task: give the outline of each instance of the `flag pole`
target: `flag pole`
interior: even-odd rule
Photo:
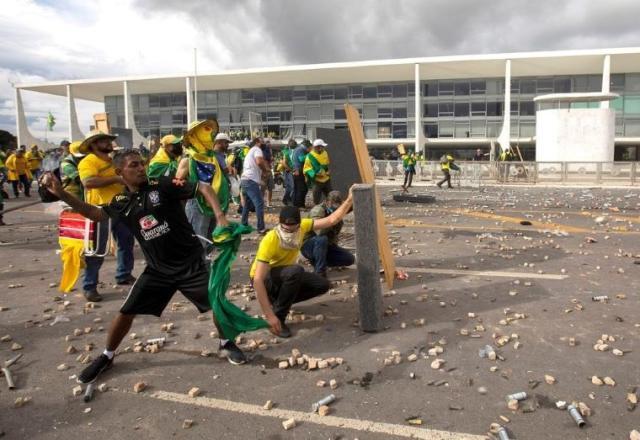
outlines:
[[[198,118],[198,96],[197,75],[198,75],[197,70],[197,48],[194,48],[194,91],[195,89],[194,105],[195,109],[194,110],[195,119],[197,122]]]

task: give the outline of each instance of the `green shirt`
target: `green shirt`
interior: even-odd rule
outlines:
[[[71,154],[68,154],[61,162],[60,168],[62,181],[65,190],[73,195],[80,200],[84,200],[84,189],[81,182],[78,170],[78,164],[81,160],[75,157]]]

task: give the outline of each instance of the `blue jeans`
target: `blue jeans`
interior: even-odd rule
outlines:
[[[248,225],[248,219],[251,204],[255,209],[257,220],[257,227],[258,231],[265,231],[263,199],[262,193],[259,184],[251,180],[241,180],[241,190],[244,197],[244,203],[242,210],[241,223],[244,225]]]
[[[200,211],[197,200],[194,198],[186,201],[185,211],[187,218],[193,229],[196,234],[206,238],[206,239],[211,240],[212,233],[215,228],[216,223],[214,217],[207,216]],[[212,246],[201,240],[201,241],[206,254],[211,250]]]
[[[134,264],[133,248],[134,238],[127,226],[121,222],[112,222],[111,232],[117,244],[117,250],[116,254],[117,260],[115,278],[117,282],[126,280],[131,274]],[[84,291],[88,291],[96,289],[99,279],[99,271],[104,261],[104,257],[86,256],[85,259],[86,266],[84,271],[83,286]],[[105,251],[109,235],[108,222],[104,221],[97,224],[100,231],[100,241],[97,247],[97,252],[102,255]]]
[[[317,235],[305,241],[301,250],[302,255],[309,260],[314,266],[314,272],[319,273],[326,272],[328,266],[333,267],[349,266],[355,263],[354,255],[349,251],[334,244],[330,244],[327,236],[323,235]]]
[[[283,172],[284,188],[283,204],[288,205],[293,202],[294,192],[294,183],[293,174],[288,171]]]

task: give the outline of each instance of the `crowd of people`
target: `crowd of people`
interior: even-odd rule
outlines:
[[[355,261],[353,253],[338,245],[342,221],[352,206],[351,195],[332,190],[330,161],[324,140],[292,142],[275,154],[268,140],[256,137],[246,144],[230,148],[232,141],[228,134],[219,132],[215,119],[191,123],[183,137],[168,135],[162,138],[158,149],[148,162],[138,149],[114,151],[115,136],[93,131],[84,140],[71,143],[59,169],[60,180],[50,171],[41,176],[39,184],[77,213],[95,222],[95,229],[102,231],[95,243],[96,253],[84,257],[85,265],[82,287],[87,301],[100,301],[102,296],[97,289],[108,236],[112,233],[116,244],[116,283],[131,289],[110,327],[104,352],[79,375],[79,382],[93,382],[100,373],[112,365],[116,349],[129,331],[137,314],[160,316],[176,291],[180,291],[201,313],[214,308],[213,319],[220,338],[220,349],[232,364],[243,364],[247,358],[234,341],[236,330],[260,328],[260,322],[249,322],[252,318],[236,314],[237,325],[229,327],[217,302],[211,300],[212,280],[228,279],[230,270],[221,263],[222,254],[211,259],[211,247],[231,241],[250,230],[249,217],[254,211],[260,242],[248,274],[264,316],[263,325],[280,338],[292,337],[292,332],[285,321],[292,304],[324,294],[329,290],[327,267],[352,265]],[[266,225],[263,208],[271,206],[275,172],[281,176],[285,189],[277,223]],[[147,263],[138,278],[133,275],[134,261],[133,248],[134,239],[139,243]],[[240,214],[240,222],[229,221],[231,209]],[[298,261],[301,254],[313,268],[308,271]],[[306,206],[306,195],[311,191],[314,204]],[[225,254],[229,266],[234,258]]]

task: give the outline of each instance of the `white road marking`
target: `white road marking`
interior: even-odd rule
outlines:
[[[569,275],[542,274],[519,272],[495,271],[484,271],[462,270],[443,269],[433,268],[398,267],[397,268],[398,270],[402,270],[406,272],[431,273],[438,274],[473,276],[500,277],[517,278],[543,279],[552,280],[565,280]]]
[[[157,391],[149,393],[142,393],[137,395],[167,401],[198,406],[208,408],[272,418],[287,419],[293,418],[298,422],[304,422],[331,427],[350,429],[365,432],[377,433],[415,439],[432,440],[483,440],[487,437],[482,436],[423,428],[333,416],[320,416],[314,413],[289,410],[277,408],[266,410],[260,406],[227,400],[205,397],[198,397],[192,398],[184,394],[162,391]]]

